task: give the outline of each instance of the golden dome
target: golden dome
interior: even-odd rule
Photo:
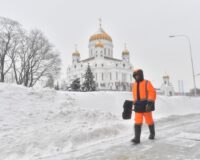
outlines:
[[[112,42],[112,38],[101,28],[99,28],[99,31],[95,33],[95,34],[90,37],[89,41],[97,40],[101,40],[102,39],[107,40],[111,42]]]
[[[126,48],[122,53],[122,55],[129,55],[129,52]]]
[[[77,50],[71,55],[75,56],[79,56],[80,58],[80,54]]]
[[[97,43],[96,41],[95,47],[99,47],[103,48],[104,46],[102,42],[98,41]]]
[[[169,79],[170,78],[169,75],[166,75],[162,77],[165,79]]]
[[[72,53],[72,56],[79,56],[80,58],[80,54],[77,49],[77,44],[75,44],[75,52]]]

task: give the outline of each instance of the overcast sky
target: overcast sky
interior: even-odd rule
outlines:
[[[71,64],[71,55],[74,50],[74,44],[78,43],[78,49],[81,54],[81,59],[88,58],[88,46],[89,38],[98,28],[98,18],[102,17],[102,25],[105,31],[112,37],[114,46],[114,58],[121,58],[121,53],[124,47],[124,42],[126,42],[131,55],[131,61],[135,68],[141,68],[144,70],[145,78],[151,80],[155,87],[160,87],[162,80],[162,76],[166,73],[170,75],[170,78],[176,90],[178,90],[178,80],[183,80],[185,91],[193,87],[191,63],[190,58],[188,42],[184,37],[169,38],[169,34],[185,34],[189,36],[191,40],[194,61],[195,73],[200,73],[200,0],[0,0],[0,16],[13,19],[21,23],[25,29],[29,30],[37,28],[43,31],[50,41],[55,45],[56,49],[60,52],[64,68]],[[200,88],[200,77],[196,77],[197,87]]]

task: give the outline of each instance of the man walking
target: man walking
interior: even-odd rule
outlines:
[[[156,110],[155,109],[156,92],[150,81],[144,79],[143,71],[140,69],[138,69],[133,72],[133,76],[135,80],[135,84],[134,82],[132,88],[133,98],[133,102],[135,114],[135,123],[134,128],[135,132],[135,136],[131,141],[135,144],[141,143],[140,142],[141,129],[143,122],[143,118],[144,118],[149,127],[150,135],[149,134],[149,139],[153,140],[155,136],[155,132],[154,121],[152,115],[152,111]]]

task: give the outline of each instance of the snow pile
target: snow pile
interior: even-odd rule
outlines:
[[[195,113],[200,113],[200,97],[195,97],[177,96],[170,97],[162,96],[158,96],[158,99],[156,103],[156,108],[155,117],[158,118],[166,117],[172,115],[185,115]]]
[[[133,120],[124,121],[121,117],[123,101],[127,99],[132,99],[132,94],[128,92],[69,92],[57,91],[49,89],[42,89],[26,88],[21,86],[5,84],[0,83],[0,144],[0,159],[5,160],[25,160],[38,159],[42,157],[64,153],[69,153],[78,149],[85,148],[92,145],[97,144],[109,139],[126,136],[132,133],[132,128]],[[169,97],[159,96],[156,105],[155,118],[160,118],[172,115],[181,115],[200,112],[200,98],[180,97]]]
[[[41,89],[41,90],[30,88],[26,88],[21,86],[4,84],[0,83],[0,100],[1,104],[0,111],[0,143],[1,141],[0,150],[0,159],[6,160],[21,159],[19,160],[28,159],[26,160],[34,159],[51,154],[61,153],[75,149],[79,147],[95,143],[104,139],[119,135],[123,130],[128,128],[128,126],[123,124],[124,123],[121,118],[109,112],[105,112],[94,109],[88,110],[75,104],[75,100],[72,93],[58,91],[47,89]]]

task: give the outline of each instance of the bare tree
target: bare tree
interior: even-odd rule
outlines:
[[[53,47],[46,38],[41,31],[37,30],[33,30],[30,32],[29,39],[29,44],[28,42],[29,50],[29,60],[27,64],[26,69],[24,85],[27,86],[31,87],[31,86],[35,85],[36,82],[42,78],[45,77],[52,75],[54,77],[58,75],[60,70],[60,64],[61,62],[58,53],[57,54]]]
[[[61,62],[58,54],[54,49],[54,48],[49,42],[40,30],[32,30],[29,35],[24,37],[27,37],[22,41],[21,42],[21,48],[19,53],[20,65],[18,62],[18,67],[16,67],[16,62],[13,66],[17,83],[19,84],[23,84],[24,86],[31,87],[35,85],[39,80],[45,77],[53,76],[54,78],[59,74],[60,68],[60,64]]]
[[[10,58],[9,58],[12,54],[13,58],[14,58],[15,55],[12,53],[16,53],[16,51],[18,47],[18,41],[22,31],[21,25],[17,22],[3,17],[0,17],[0,82],[4,82],[5,80],[5,76],[10,70],[12,66],[12,62]]]
[[[0,82],[4,82],[6,74],[10,71],[14,74],[15,80],[17,84],[23,84],[24,86],[31,87],[35,85],[39,80],[43,79],[47,79],[51,76],[55,79],[58,75],[60,71],[60,65],[61,61],[57,52],[44,35],[40,30],[33,30],[29,33],[25,32],[25,31],[18,22],[5,18],[0,17]]]

